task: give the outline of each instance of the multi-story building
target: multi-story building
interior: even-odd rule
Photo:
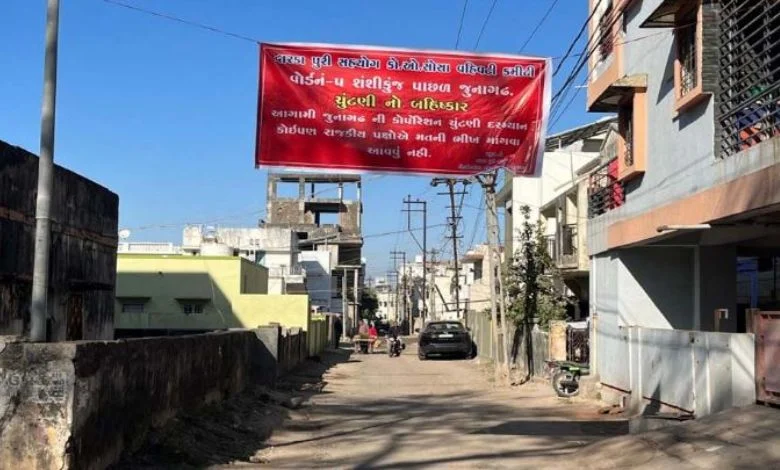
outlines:
[[[766,377],[766,384],[780,383],[780,370],[768,368],[754,352],[753,336],[746,333],[752,321],[738,295],[738,259],[748,257],[770,260],[771,266],[780,254],[780,43],[780,3],[769,0],[744,1],[732,0],[590,0],[592,15],[589,30],[594,49],[588,60],[587,106],[592,111],[618,113],[615,145],[604,149],[604,163],[589,176],[588,250],[591,257],[590,310],[597,315],[592,358],[598,378],[608,388],[629,396],[634,405],[665,404],[700,415],[756,400],[756,374]],[[774,308],[777,293],[766,308]],[[770,385],[758,385],[759,395]]]
[[[572,301],[570,317],[576,321],[589,315],[589,259],[587,247],[587,231],[589,204],[588,192],[591,173],[600,165],[604,152],[613,147],[617,129],[617,120],[613,118],[601,120],[589,125],[554,136],[547,146],[565,146],[583,149],[587,144],[589,152],[583,152],[591,158],[579,166],[566,165],[570,171],[570,177],[553,188],[553,197],[543,202],[539,212],[546,238],[547,248],[562,282],[557,288]]]
[[[290,295],[268,295],[269,269],[240,257],[227,254],[216,256],[205,254],[197,256],[173,256],[154,254],[118,254],[115,314],[115,328],[117,337],[146,336],[202,332],[233,328],[252,328],[273,323],[308,330],[311,319],[308,296],[304,294]]]
[[[331,253],[329,267],[333,289],[330,306],[331,312],[345,314],[344,325],[346,332],[354,325],[360,313],[360,300],[363,287],[364,272],[362,254],[362,197],[361,179],[359,175],[339,174],[292,173],[269,173],[267,183],[267,207],[266,220],[262,227],[276,227],[292,230],[298,236],[298,245],[301,251],[322,251]]]
[[[201,225],[190,225],[183,229],[181,250],[183,254],[196,255],[203,254],[204,246],[222,245],[231,248],[233,256],[239,256],[269,269],[269,293],[274,294],[299,293],[305,292],[306,274],[299,262],[298,256],[300,251],[297,233],[289,228],[279,227],[244,227],[240,228],[218,227],[208,227]]]
[[[506,252],[510,254],[515,253],[524,222],[524,218],[520,211],[521,206],[529,206],[531,223],[536,223],[540,216],[540,208],[575,184],[578,178],[577,170],[598,157],[607,131],[615,122],[615,118],[604,118],[599,121],[549,136],[547,140],[543,160],[542,172],[539,177],[515,176],[507,173],[504,184],[496,197],[497,205],[503,207],[505,215]],[[508,255],[507,260],[512,258]]]
[[[393,286],[386,278],[381,278],[376,280],[373,288],[376,293],[378,306],[376,313],[378,317],[386,319],[389,321],[400,321],[399,312],[396,305],[398,300],[398,292],[395,286]]]

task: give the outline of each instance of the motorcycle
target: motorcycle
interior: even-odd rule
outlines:
[[[546,361],[550,370],[552,386],[556,393],[559,397],[568,398],[578,395],[580,390],[579,382],[581,375],[589,375],[589,365],[566,361]]]
[[[400,356],[402,351],[405,347],[400,338],[388,338],[388,353],[389,357],[396,357]]]

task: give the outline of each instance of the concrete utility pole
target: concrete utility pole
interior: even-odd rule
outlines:
[[[439,252],[436,250],[431,250],[430,254],[431,256],[431,289],[433,292],[436,288],[435,278],[436,274],[436,256]],[[436,295],[432,292],[429,294],[430,304],[430,314],[431,320],[437,320],[438,318],[436,313],[435,302]]]
[[[421,313],[421,322],[423,326],[428,315],[427,308],[427,230],[427,201],[419,200],[412,200],[410,195],[404,199],[405,208],[402,210],[407,213],[407,229],[414,240],[422,251],[423,255],[423,274],[422,278],[423,284],[422,288],[423,298],[423,310]],[[423,228],[422,245],[417,239],[411,226],[411,216],[412,212],[421,212],[423,216]],[[415,206],[422,206],[422,209],[412,209],[413,204]]]
[[[506,310],[504,304],[504,295],[502,287],[501,275],[496,262],[498,251],[498,221],[495,197],[495,188],[497,176],[497,171],[478,177],[485,192],[487,227],[488,232],[489,274],[491,309],[491,317],[493,341],[494,346],[493,352],[498,365],[495,369],[496,379],[499,379],[500,372],[499,363],[503,361],[503,366],[507,381],[509,380],[509,348]],[[499,354],[497,322],[498,318],[497,311],[500,307],[501,317],[501,331],[503,338],[503,354]],[[500,290],[497,297],[496,289]]]
[[[434,187],[445,183],[448,187],[448,193],[439,193],[439,195],[449,195],[450,201],[449,209],[451,210],[451,215],[448,219],[451,231],[450,237],[453,248],[453,252],[455,276],[455,291],[456,317],[460,318],[461,314],[460,303],[460,276],[458,250],[458,239],[463,237],[458,235],[458,226],[461,218],[460,213],[455,204],[455,195],[461,195],[461,205],[466,194],[465,187],[470,183],[466,180],[460,180],[463,186],[463,191],[455,191],[455,187],[458,182],[456,179],[446,179],[434,178],[431,183]]]
[[[53,187],[57,68],[59,11],[59,0],[47,0],[47,14],[43,95],[41,119],[40,153],[38,175],[36,210],[36,222],[31,307],[30,339],[37,342],[46,341],[47,337],[49,262],[51,242],[51,202]]]
[[[413,327],[411,320],[408,316],[407,308],[406,289],[406,280],[405,276],[406,272],[406,252],[392,251],[390,252],[393,262],[394,269],[397,271],[397,261],[401,261],[401,276],[397,285],[396,292],[397,290],[397,298],[402,295],[402,302],[397,302],[397,305],[403,304],[402,314],[400,316],[401,319],[407,319],[409,323],[409,330],[411,331]],[[402,286],[402,293],[398,291]]]

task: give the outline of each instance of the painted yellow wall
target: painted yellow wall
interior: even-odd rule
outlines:
[[[236,257],[201,257],[142,255],[118,255],[115,319],[115,329],[179,329],[206,330],[228,328],[251,328],[272,323],[278,323],[286,327],[298,327],[308,331],[310,318],[309,300],[307,295],[267,295],[268,275],[267,269]],[[180,299],[207,301],[202,314],[183,314]],[[121,304],[128,299],[145,299],[144,313],[121,313]]]

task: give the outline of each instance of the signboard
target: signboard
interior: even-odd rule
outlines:
[[[550,99],[551,63],[549,59],[512,56],[299,44],[262,44],[260,51],[260,81],[255,164],[259,166],[340,170],[353,170],[461,176],[477,174],[503,166],[522,176],[540,174]]]

